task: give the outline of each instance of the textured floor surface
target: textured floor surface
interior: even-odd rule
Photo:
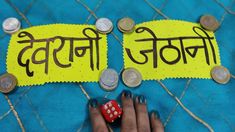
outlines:
[[[115,24],[118,19],[128,16],[134,19],[136,23],[154,20],[165,19],[175,19],[193,22],[198,22],[200,16],[204,14],[210,14],[215,16],[220,21],[221,26],[215,34],[220,50],[221,60],[222,64],[229,69],[232,74],[235,74],[235,0],[121,0],[117,1],[109,0],[47,0],[0,0],[0,22],[9,17],[15,17],[20,18],[23,29],[30,26],[57,23],[86,24],[94,24],[97,17],[109,17]],[[6,96],[0,93],[0,131],[21,131],[23,125],[26,131],[91,131],[88,115],[87,104],[88,100],[81,90],[78,84],[72,83],[54,83],[52,84],[46,84],[42,86],[22,87],[19,88],[11,94]],[[216,131],[222,132],[235,131],[235,79],[231,79],[229,83],[225,85],[219,85],[212,80],[194,79],[165,79],[162,83],[176,96],[181,100],[183,104],[195,114],[206,122]],[[185,112],[172,97],[168,95],[159,82],[153,81],[144,81],[140,87],[136,89],[130,89],[135,95],[144,94],[147,98],[149,111],[155,109],[160,112],[161,119],[165,126],[165,131],[192,131],[208,131],[208,129]],[[122,35],[115,26],[113,33],[108,35],[108,66],[120,71],[123,65],[122,50]],[[100,97],[117,98],[123,89],[128,89],[121,82],[115,91],[109,93],[102,90],[97,83],[83,83],[82,85],[91,98]],[[0,74],[6,73],[6,58],[7,48],[10,36],[5,34],[0,28]],[[20,119],[21,125],[15,116],[14,112],[17,112]],[[11,101],[15,111],[12,111],[9,105],[9,100]]]

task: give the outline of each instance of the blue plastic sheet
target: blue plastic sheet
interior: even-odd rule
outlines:
[[[2,0],[0,3],[0,22],[9,17],[14,17],[19,18],[22,24],[22,28],[26,28],[30,26],[58,23],[77,24],[95,24],[95,19],[94,14],[98,17],[106,17],[111,19],[115,26],[113,31],[116,36],[108,34],[108,68],[115,68],[119,73],[123,66],[122,49],[120,42],[123,34],[119,32],[116,25],[117,20],[123,17],[128,16],[134,19],[136,23],[154,20],[164,19],[166,18],[182,20],[193,22],[197,22],[202,14],[210,14],[216,17],[220,21],[221,25],[219,29],[216,33],[216,36],[220,51],[222,65],[228,68],[232,74],[235,74],[235,45],[235,31],[234,27],[235,23],[235,7],[234,0],[157,0],[121,0],[117,1],[107,0],[73,0],[69,1],[61,0]],[[88,115],[87,103],[87,99],[77,84],[73,83],[50,83],[42,86],[20,87],[8,96],[15,108],[27,132],[28,131],[91,131],[91,127]],[[171,92],[181,99],[185,106],[198,116],[211,125],[215,131],[235,131],[235,113],[234,109],[235,103],[235,79],[231,79],[229,83],[225,85],[219,85],[212,80],[194,79],[167,79],[162,81]],[[124,86],[120,79],[119,87],[114,91],[109,93],[102,90],[97,83],[82,83],[90,97],[94,98],[106,96],[111,99],[118,99],[123,89],[129,89],[136,95],[142,94],[147,97],[149,111],[154,110],[158,110],[166,131],[208,131],[208,129],[187,114],[177,103],[174,99],[170,97],[156,81],[144,81],[141,86],[135,89],[130,89]],[[0,94],[0,131],[8,132],[9,131],[21,131],[20,127],[13,113],[10,109],[9,105],[3,94]],[[6,73],[6,61],[7,49],[10,36],[5,34],[0,28],[0,74]],[[93,16],[90,11],[94,12]],[[75,74],[73,76],[80,76]]]

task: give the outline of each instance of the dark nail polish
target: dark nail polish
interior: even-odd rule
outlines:
[[[127,90],[125,90],[121,93],[127,98],[132,98],[132,94],[131,91]]]
[[[158,111],[154,111],[151,113],[155,115],[153,116],[157,119],[160,119],[160,115]]]
[[[96,108],[98,105],[98,101],[95,99],[90,99],[89,101],[89,105],[94,108]]]
[[[138,97],[138,102],[142,104],[145,104],[146,103],[146,99],[145,96],[141,95],[139,96]]]

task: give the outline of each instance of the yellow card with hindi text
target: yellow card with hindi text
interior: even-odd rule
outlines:
[[[172,20],[162,20],[158,21],[152,21],[143,23],[136,25],[134,32],[129,34],[124,34],[123,43],[123,50],[124,62],[125,68],[133,67],[140,71],[144,80],[160,79],[171,78],[211,78],[210,74],[210,70],[215,66],[220,64],[220,58],[219,51],[215,36],[213,32],[208,31],[204,29],[198,24],[184,21]]]
[[[98,81],[100,71],[107,67],[107,39],[106,35],[99,34],[92,25],[84,25],[62,24],[53,24],[49,25],[36,26],[24,29],[23,29],[12,35],[9,45],[8,49],[7,60],[7,71],[15,75],[18,80],[18,86],[34,85],[38,85],[50,82],[94,82]]]

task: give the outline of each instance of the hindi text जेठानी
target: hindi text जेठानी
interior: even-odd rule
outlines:
[[[204,29],[198,24],[188,22],[171,20],[163,20],[161,21],[155,21],[139,24],[138,24],[133,34],[124,34],[124,59],[125,67],[133,67],[139,70],[142,74],[144,80],[153,79],[176,78],[186,77],[187,78],[210,78],[210,71],[212,67],[216,65],[220,65],[220,60],[218,47],[213,32],[209,32]]]

